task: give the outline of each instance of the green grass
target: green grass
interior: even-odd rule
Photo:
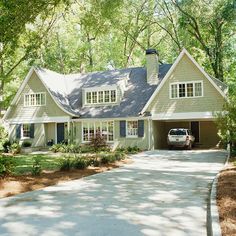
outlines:
[[[14,172],[15,175],[20,175],[25,174],[31,172],[34,161],[34,157],[36,157],[40,158],[40,164],[42,168],[42,170],[56,170],[60,168],[60,164],[59,164],[62,157],[51,156],[47,155],[38,154],[38,155],[27,154],[23,155],[17,155],[14,157],[16,164],[16,166]]]

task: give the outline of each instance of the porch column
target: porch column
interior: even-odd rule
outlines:
[[[68,121],[67,123],[67,127],[68,141],[68,145],[71,141],[71,137],[70,126],[70,121]]]

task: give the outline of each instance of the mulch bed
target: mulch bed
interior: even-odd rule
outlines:
[[[220,222],[222,233],[223,236],[235,236],[236,234],[236,168],[233,164],[229,164],[229,166],[221,172],[218,180],[217,199],[217,203],[219,211]]]
[[[10,176],[0,179],[0,198],[12,196],[17,194],[42,188],[64,182],[81,178],[98,173],[110,170],[114,168],[117,168],[127,163],[131,163],[131,159],[127,159],[122,161],[111,164],[104,165],[100,167],[89,167],[83,170],[58,171],[50,172],[44,172],[39,176],[26,175],[18,176]]]

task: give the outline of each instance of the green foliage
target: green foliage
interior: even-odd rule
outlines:
[[[101,136],[103,135],[99,132],[95,132],[97,133],[95,135],[91,137],[91,140],[89,145],[93,148],[95,152],[102,148],[106,147],[106,141],[104,136]]]
[[[5,127],[0,126],[0,152],[4,152],[7,153],[9,149],[10,143],[10,141],[8,139],[8,135],[4,128]]]
[[[87,159],[89,158],[85,158],[83,157],[80,156],[76,157],[73,163],[73,167],[76,169],[84,169],[89,166],[90,162],[91,164],[90,160]]]
[[[234,145],[236,148],[236,93],[234,92],[235,93],[231,93],[228,99],[225,103],[223,108],[224,112],[220,112],[216,114],[217,121],[217,124],[219,131],[218,133],[220,137],[224,143],[230,143],[231,148],[230,149],[231,152]]]
[[[16,154],[20,153],[21,149],[21,145],[20,147],[19,143],[15,143],[17,142],[13,143],[12,143],[10,147],[10,151],[12,154]]]
[[[13,157],[0,155],[0,176],[4,177],[5,176],[12,174],[14,170],[15,166],[15,162]]]
[[[40,157],[41,156],[34,156],[33,160],[34,159],[32,168],[31,173],[33,176],[39,176],[41,174],[42,170],[41,162]]]
[[[123,148],[118,148],[117,147],[116,152],[121,153],[131,154],[135,154],[141,151],[137,146],[133,146],[133,147],[130,146],[126,148],[121,147]]]
[[[62,159],[61,158],[60,165],[60,170],[63,171],[69,171],[72,167],[73,169],[73,159],[70,157],[66,157]]]
[[[73,144],[54,144],[49,150],[54,152],[69,153],[79,153],[81,152],[80,147],[79,145]]]
[[[112,163],[116,161],[116,157],[114,153],[110,153],[112,154],[102,154],[99,156],[102,164],[107,164]]]
[[[22,147],[26,148],[27,147],[31,147],[32,143],[28,141],[24,141],[22,144]]]

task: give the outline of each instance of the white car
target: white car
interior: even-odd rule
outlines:
[[[189,149],[190,151],[192,148],[193,144],[195,140],[195,138],[192,134],[191,130],[183,128],[174,128],[176,129],[171,129],[168,134],[167,141],[170,150],[171,149],[174,147],[184,147]]]

